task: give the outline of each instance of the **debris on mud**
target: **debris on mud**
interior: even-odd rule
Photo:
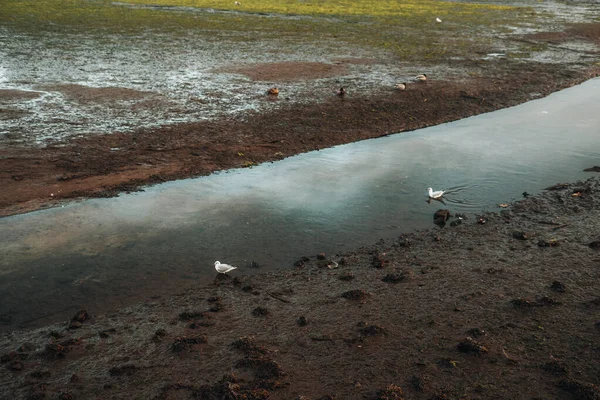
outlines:
[[[468,337],[459,342],[457,346],[457,350],[464,353],[472,353],[480,355],[487,353],[488,349],[470,337]]]

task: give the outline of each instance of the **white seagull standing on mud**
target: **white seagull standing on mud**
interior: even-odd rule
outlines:
[[[237,268],[237,267],[232,266],[227,264],[220,263],[220,261],[215,261],[214,265],[217,272],[220,273],[225,274]]]
[[[445,192],[445,191],[442,190],[434,192],[432,188],[428,188],[428,194],[430,198],[437,199],[441,198]]]

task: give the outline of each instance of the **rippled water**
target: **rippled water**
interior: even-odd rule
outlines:
[[[523,191],[534,193],[554,183],[585,178],[584,168],[600,164],[600,115],[597,110],[600,99],[600,78],[523,105],[430,128],[308,153],[255,167],[154,186],[145,191],[109,199],[96,199],[67,204],[63,207],[0,219],[0,295],[4,300],[0,308],[6,326],[44,322],[82,306],[98,311],[133,302],[153,294],[169,293],[186,285],[210,281],[214,277],[213,260],[241,265],[240,272],[246,273],[255,271],[243,266],[254,260],[264,268],[290,268],[299,257],[324,251],[329,254],[371,243],[382,237],[393,237],[418,228],[432,227],[432,215],[438,208],[447,207],[452,212],[472,213],[497,209],[496,204],[520,198]],[[428,203],[425,189],[447,189],[446,206],[438,202]]]

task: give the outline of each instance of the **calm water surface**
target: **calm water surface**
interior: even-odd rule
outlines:
[[[0,328],[37,325],[59,319],[83,306],[96,313],[156,295],[170,293],[188,285],[212,281],[215,274],[211,264],[216,260],[243,266],[254,260],[262,269],[289,268],[298,257],[324,252],[332,254],[419,228],[432,227],[432,213],[444,206],[438,202],[427,203],[426,188],[447,189],[446,207],[453,212],[473,213],[496,209],[496,204],[520,198],[523,191],[534,193],[554,183],[590,177],[581,170],[600,163],[600,78],[523,105],[430,128],[309,153],[249,169],[235,170],[200,178],[167,183],[113,199],[95,199],[67,204],[63,207],[0,219]],[[257,270],[241,267],[240,272],[252,272]]]

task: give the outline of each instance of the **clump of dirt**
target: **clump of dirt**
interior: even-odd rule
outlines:
[[[376,268],[380,269],[385,267],[389,262],[390,261],[386,259],[382,256],[384,255],[378,254],[377,253],[373,255],[371,265]]]
[[[241,351],[248,355],[255,355],[266,354],[267,352],[266,348],[257,345],[255,341],[254,337],[243,337],[231,343],[231,347]]]
[[[68,350],[69,349],[59,343],[53,342],[47,344],[44,350],[41,354],[43,358],[50,360],[66,357]]]
[[[464,353],[473,353],[477,355],[481,355],[487,353],[488,349],[470,337],[467,337],[459,342],[457,346],[457,350]]]
[[[555,375],[567,375],[569,371],[568,370],[567,366],[563,363],[557,360],[552,360],[542,365],[542,369]]]
[[[252,310],[252,315],[256,317],[263,317],[269,315],[269,311],[267,308],[261,307],[256,307],[256,308]]]
[[[357,289],[348,291],[345,292],[340,296],[349,300],[357,300],[361,301],[365,300],[371,296],[371,294],[361,289]]]
[[[285,374],[278,363],[274,361],[267,357],[247,357],[242,359],[235,363],[235,368],[244,368],[251,369],[257,379],[264,379],[266,380],[282,378]]]
[[[594,384],[583,382],[577,380],[571,379],[566,379],[559,382],[559,387],[564,390],[572,394],[576,400],[600,400],[600,388]]]
[[[567,291],[566,285],[558,281],[553,281],[550,287],[553,290],[560,293],[563,293]]]
[[[109,371],[110,376],[124,376],[122,375],[130,376],[134,374],[138,368],[138,367],[132,364],[127,364],[123,365],[110,368]]]
[[[355,279],[355,275],[352,273],[351,273],[347,272],[349,273],[344,273],[340,275],[339,276],[339,280],[344,281],[350,281],[354,279]]]
[[[68,329],[77,329],[81,327],[83,323],[84,322],[90,318],[90,317],[86,310],[79,310],[71,319],[68,326]]]
[[[407,274],[403,272],[399,272],[401,273],[390,273],[385,275],[382,279],[383,282],[392,283],[396,283],[401,282],[407,279],[410,275]]]
[[[388,332],[384,327],[377,325],[370,325],[364,327],[360,329],[360,334],[363,336],[387,336]]]
[[[176,337],[174,341],[171,346],[171,350],[176,353],[182,352],[183,351],[192,349],[193,344],[194,345],[207,343],[207,339],[206,336],[200,335],[201,336],[187,337],[182,336],[180,337]]]
[[[308,325],[308,319],[306,317],[302,316],[300,316],[296,321],[296,322],[298,325],[299,326],[304,326]]]
[[[261,400],[270,398],[270,394],[266,389],[248,387],[243,385],[243,381],[239,379],[233,374],[228,374],[212,385],[204,385],[193,391],[193,398],[200,400],[240,400],[244,399],[249,400]]]
[[[188,321],[196,319],[206,319],[210,318],[210,316],[207,312],[195,311],[186,311],[181,313],[180,312],[179,317],[178,317],[180,321]]]
[[[401,387],[397,386],[393,384],[391,384],[386,387],[377,391],[376,396],[375,394],[374,400],[403,400],[404,392]]]

